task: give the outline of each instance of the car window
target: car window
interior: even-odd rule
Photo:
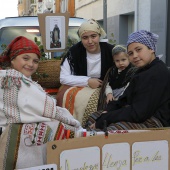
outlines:
[[[71,26],[73,27],[69,27],[68,34],[69,37],[75,39],[80,40],[78,35],[77,32],[79,27],[75,27]]]
[[[8,45],[12,40],[18,36],[24,36],[34,41],[35,37],[37,37],[37,40],[41,42],[41,35],[38,26],[18,26],[14,27],[4,27],[0,29],[0,53],[4,52],[1,46],[3,44]],[[75,42],[80,40],[77,33],[78,27],[79,26],[69,26],[68,33],[68,37],[74,40],[75,40]],[[56,52],[54,56],[56,57],[61,56],[62,52]]]
[[[8,45],[12,40],[18,36],[22,36],[21,35],[26,37],[34,41],[34,37],[38,37],[40,40],[40,36],[39,27],[5,27],[1,29],[0,32],[0,45],[3,44],[4,44]]]

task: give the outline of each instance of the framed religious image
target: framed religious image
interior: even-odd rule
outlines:
[[[65,16],[46,16],[45,19],[45,28],[46,44],[46,49],[49,50],[65,49],[65,43],[66,45],[65,41],[66,37],[65,32]]]
[[[42,41],[44,52],[62,52],[65,50],[67,42],[68,33],[69,17],[69,13],[67,12],[65,13],[44,13],[38,14],[38,18],[40,27],[40,31],[42,39]]]

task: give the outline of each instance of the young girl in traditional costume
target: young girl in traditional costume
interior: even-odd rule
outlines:
[[[2,69],[0,72],[0,81],[1,85],[0,92],[0,127],[2,127],[2,133],[0,139],[0,146],[1,150],[0,159],[0,169],[5,166],[9,167],[6,169],[24,168],[34,166],[42,165],[46,163],[46,143],[49,141],[67,138],[70,131],[71,131],[69,138],[77,131],[81,129],[79,121],[75,120],[67,109],[56,106],[56,100],[45,92],[42,87],[31,79],[31,75],[36,72],[41,55],[38,46],[30,40],[22,36],[16,38],[9,44],[0,57],[0,65]]]
[[[102,129],[104,128],[104,122],[108,125],[107,129],[110,131],[116,129],[132,129],[153,128],[166,127],[170,126],[170,73],[167,67],[164,62],[159,59],[156,55],[156,46],[158,35],[145,30],[140,30],[129,35],[127,43],[127,50],[130,62],[139,69],[136,72],[122,96],[120,96],[118,100],[109,103],[107,109],[99,116],[96,121],[91,127]],[[90,122],[95,121],[92,117],[97,117],[93,115],[90,118]]]

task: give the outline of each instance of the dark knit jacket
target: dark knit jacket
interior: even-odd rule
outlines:
[[[67,61],[68,60],[70,66],[71,72],[74,75],[87,76],[87,61],[86,56],[87,58],[86,50],[81,41],[79,42],[70,48],[66,55],[65,55],[61,64],[61,66],[67,57]],[[103,80],[106,73],[109,68],[113,65],[112,56],[112,49],[114,46],[105,42],[100,42],[101,56],[101,75],[100,79]]]
[[[157,58],[151,62],[152,63],[141,69],[139,69],[133,77],[129,85],[123,94],[118,100],[119,101],[110,102],[107,109],[108,113],[102,115],[96,122],[96,127],[103,129],[103,121],[106,120],[108,125],[112,123],[121,122],[121,121],[128,122],[137,123],[141,123],[145,121],[153,116],[159,119],[165,127],[170,126],[170,72],[164,63]]]
[[[110,87],[111,85],[112,90],[119,88],[121,88],[127,84],[124,83],[126,75],[128,71],[132,66],[133,65],[129,64],[128,67],[127,67],[122,71],[119,73],[118,72],[118,68],[116,68],[116,67],[112,69],[112,70],[109,74],[108,80]]]
[[[137,70],[138,69],[130,64],[129,65],[126,69],[122,71],[120,75],[118,77],[118,70],[115,65],[108,69],[107,73],[106,74],[103,82],[101,88],[100,92],[99,97],[98,103],[97,110],[103,110],[105,109],[107,104],[106,101],[106,95],[105,93],[106,87],[109,81],[112,88],[113,89],[120,88],[126,86],[130,81]]]

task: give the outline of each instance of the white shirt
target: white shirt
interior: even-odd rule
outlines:
[[[110,85],[109,84],[108,82],[105,89],[105,91],[106,97],[110,92],[112,95],[112,89]]]
[[[101,53],[93,54],[91,54],[87,52],[87,75],[94,78],[100,78],[101,74]]]
[[[60,76],[60,83],[63,84],[73,86],[83,86],[83,87],[88,85],[88,79],[92,77],[95,78],[100,78],[101,72],[101,53],[93,54],[91,54],[87,52],[87,76],[82,76],[72,75],[71,73],[70,66],[66,57],[65,61],[61,67]]]

